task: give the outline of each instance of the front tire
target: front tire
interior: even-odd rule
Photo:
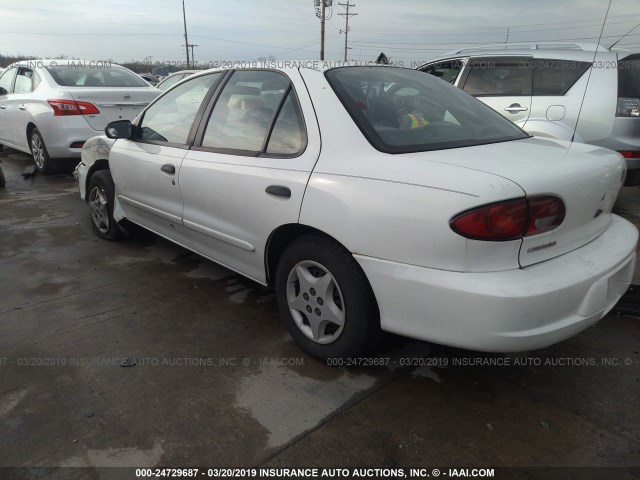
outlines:
[[[47,175],[55,173],[53,162],[48,153],[42,136],[37,128],[34,128],[30,135],[30,146],[34,163],[38,171],[43,174]]]
[[[89,180],[87,201],[90,211],[90,216],[94,233],[99,237],[110,240],[116,240],[123,237],[122,231],[113,217],[113,210],[115,194],[115,186],[109,170],[104,170],[96,171]]]
[[[294,339],[306,352],[321,359],[340,358],[350,358],[364,355],[376,346],[380,332],[379,312],[372,289],[363,271],[350,252],[337,242],[324,236],[312,234],[297,239],[283,252],[278,264],[275,282],[278,304],[285,326]]]

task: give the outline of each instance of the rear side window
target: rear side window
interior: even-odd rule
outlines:
[[[27,93],[32,92],[35,88],[35,78],[34,71],[30,69],[24,68],[20,68],[15,82],[14,93]]]
[[[530,59],[488,59],[472,59],[468,65],[468,75],[463,90],[469,94],[475,96],[526,96],[531,95],[531,76]]]
[[[217,100],[207,125],[202,142],[202,147],[225,153],[252,156],[263,154],[270,156],[294,156],[303,150],[306,143],[306,136],[299,105],[288,78],[282,74],[272,71],[235,71]]]
[[[534,96],[560,96],[565,95],[568,91],[589,68],[591,64],[587,62],[551,59],[537,59],[532,62],[533,68],[533,78],[532,91]]]
[[[118,66],[108,65],[98,68],[92,68],[79,65],[61,65],[54,67],[46,67],[56,83],[61,86],[80,87],[149,87],[148,83],[134,73],[127,69]]]
[[[624,58],[618,62],[618,98],[629,98],[640,99],[640,54],[635,54]]]
[[[528,138],[527,134],[514,124],[481,102],[456,88],[420,71],[386,67],[349,67],[329,70],[325,75],[339,98],[364,135],[376,149],[386,153],[407,153],[479,145]]]

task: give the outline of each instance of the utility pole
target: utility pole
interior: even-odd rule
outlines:
[[[195,44],[188,44],[188,47],[191,48],[191,63],[194,68],[196,67],[194,51],[194,47],[199,47],[199,45]],[[184,46],[183,44],[182,46]]]
[[[350,7],[355,7],[355,4],[350,4],[350,1],[348,0],[346,4],[342,3],[338,4],[346,8],[346,13],[340,13],[339,15],[345,17],[345,28],[344,32],[345,34],[344,57],[344,61],[347,62],[348,39],[349,27],[349,17],[352,16],[359,15],[356,13],[349,13]]]
[[[322,4],[321,9],[321,41],[320,60],[324,62],[325,40],[325,22],[326,4],[326,0],[320,0],[321,4]]]
[[[186,17],[185,6],[184,0],[182,0],[183,8],[184,33],[185,39],[186,59],[187,65],[187,69],[191,68],[190,67],[189,46],[187,31]]]
[[[508,44],[510,31],[510,27],[507,28],[507,29],[505,45],[505,51],[506,49],[506,44]]]

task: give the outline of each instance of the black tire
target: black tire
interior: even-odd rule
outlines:
[[[309,234],[297,239],[288,246],[279,259],[275,280],[276,294],[281,315],[287,329],[297,343],[308,353],[322,359],[360,357],[376,348],[380,334],[379,310],[371,287],[363,271],[350,252],[337,242],[321,235]],[[308,288],[309,283],[303,288],[302,283],[291,278],[299,278],[295,270],[298,265],[302,272],[311,273],[317,281],[329,273],[332,277],[329,283],[334,282],[328,289],[326,295]],[[309,335],[314,335],[310,319],[325,323],[317,328],[317,338],[326,343],[320,343]],[[325,318],[337,318],[332,316],[336,308],[341,309],[342,327]],[[292,308],[289,303],[289,299],[294,297],[300,302],[301,309]]]
[[[2,169],[0,166],[0,188],[4,188],[6,184],[5,179],[5,177]]]
[[[35,128],[30,132],[29,144],[34,162],[38,171],[46,176],[57,172],[54,163],[50,157],[42,136],[37,128]]]
[[[87,191],[87,203],[90,209],[90,217],[94,233],[99,237],[110,240],[117,240],[122,238],[123,234],[119,226],[113,218],[113,209],[115,194],[115,186],[109,170],[105,169],[94,172],[90,178]]]

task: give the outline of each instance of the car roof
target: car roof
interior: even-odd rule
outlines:
[[[52,64],[57,66],[72,65],[76,66],[83,65],[91,66],[92,65],[102,67],[107,66],[125,68],[120,65],[107,61],[86,60],[76,59],[29,59],[25,60],[21,60],[13,63],[9,67],[21,66],[38,67],[47,67],[52,66]]]
[[[608,53],[615,54],[616,52],[602,45],[591,43],[570,43],[548,42],[523,42],[519,43],[484,45],[459,49],[445,53],[434,58],[427,63],[440,60],[464,57],[495,56],[531,56],[539,58],[552,58],[581,61],[592,61],[596,52],[599,54]]]

